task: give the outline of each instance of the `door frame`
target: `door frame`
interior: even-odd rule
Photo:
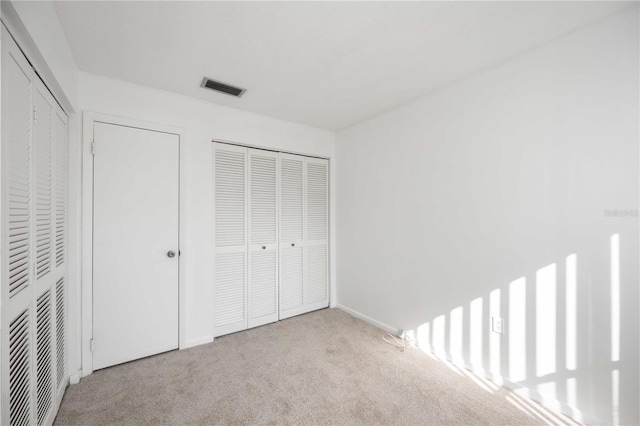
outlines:
[[[95,122],[167,133],[177,135],[179,139],[179,204],[178,249],[180,253],[178,257],[178,311],[179,349],[187,348],[186,333],[186,270],[184,266],[186,226],[185,215],[185,187],[186,153],[185,140],[186,132],[184,128],[148,122],[89,111],[84,111],[82,122],[82,262],[81,304],[82,308],[80,328],[79,332],[81,336],[81,356],[82,378],[93,372],[93,354],[91,350],[91,340],[93,336],[93,185],[94,176],[92,146]]]

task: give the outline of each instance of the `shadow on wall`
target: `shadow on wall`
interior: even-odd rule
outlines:
[[[610,276],[607,285],[589,282],[588,274],[579,274],[582,263],[579,253],[568,253],[565,258],[539,268],[533,277],[524,276],[442,313],[410,330],[419,348],[451,363],[488,377],[498,384],[515,390],[510,402],[526,412],[534,412],[518,396],[537,400],[550,409],[562,412],[579,421],[591,423],[610,422],[617,424],[634,424],[638,422],[638,366],[637,351],[638,325],[633,312],[630,321],[622,321],[620,265],[620,234],[610,235]],[[492,391],[491,384],[464,372],[485,390]],[[599,307],[595,312],[590,312],[588,305]],[[576,407],[589,407],[589,414]],[[606,292],[594,289],[608,288]]]

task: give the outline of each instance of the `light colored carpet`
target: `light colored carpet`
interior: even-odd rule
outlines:
[[[503,388],[489,394],[467,377],[456,373],[442,363],[415,349],[402,352],[382,340],[384,332],[339,310],[326,309],[265,326],[218,338],[213,343],[186,350],[170,352],[98,371],[68,388],[55,423],[61,425],[134,424],[138,425],[175,424],[421,424],[453,425],[508,424],[513,425],[542,424],[542,418],[529,416],[504,399],[509,392]]]

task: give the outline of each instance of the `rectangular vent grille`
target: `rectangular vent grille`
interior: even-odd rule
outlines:
[[[61,278],[56,285],[56,342],[57,364],[57,385],[59,388],[65,373],[65,351],[64,347],[65,341],[65,302],[64,298],[65,294],[64,278]]]
[[[231,86],[224,83],[218,82],[205,77],[201,83],[201,87],[206,88],[223,93],[233,96],[237,97],[241,97],[247,89],[242,89],[237,87]]]
[[[38,425],[43,424],[52,405],[52,360],[51,329],[52,325],[51,298],[51,290],[49,290],[37,299],[36,326],[36,376],[37,384],[36,388],[37,406],[37,421]]]
[[[31,422],[31,392],[30,371],[31,365],[29,329],[30,328],[28,310],[25,310],[9,325],[9,423],[12,425],[29,425]]]

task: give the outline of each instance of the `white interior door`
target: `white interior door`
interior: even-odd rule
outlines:
[[[282,319],[301,314],[305,312],[304,281],[304,202],[304,157],[288,154],[280,153],[280,173],[279,177],[280,191],[280,293],[279,318]]]
[[[277,321],[278,315],[278,212],[277,204],[278,192],[277,168],[278,153],[263,150],[249,149],[249,233],[250,237],[249,252],[249,278],[248,311],[249,315],[248,326],[250,328]]]
[[[98,369],[178,348],[179,336],[178,298],[179,220],[179,135],[96,122],[94,126],[95,151],[94,155],[93,316],[93,368]]]

